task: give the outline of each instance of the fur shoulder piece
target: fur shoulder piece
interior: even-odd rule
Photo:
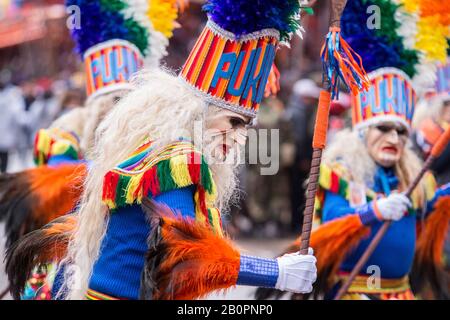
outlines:
[[[152,231],[148,240],[149,251],[146,256],[144,269],[141,278],[140,298],[156,300],[181,300],[201,298],[214,291],[227,289],[236,285],[238,277],[240,262],[240,254],[229,238],[222,236],[207,224],[190,218],[184,218],[167,207],[160,205],[148,198],[144,198],[142,206],[152,224]]]
[[[158,148],[153,148],[150,142],[144,144],[140,147],[123,162],[107,173],[104,178],[103,191],[102,200],[112,210],[126,205],[137,204],[141,204],[144,197],[154,197],[165,192],[189,186],[194,185],[204,191],[206,202],[210,203],[214,201],[216,197],[216,189],[211,172],[204,158],[200,152],[196,150],[194,146],[191,142],[183,141],[178,141],[171,144]]]
[[[77,160],[81,158],[80,144],[79,139],[75,133],[70,132],[57,128],[53,128],[49,129],[43,129],[39,130],[35,137],[34,150],[33,154],[35,163],[39,166],[47,163],[51,156],[62,155],[66,156],[75,160]]]

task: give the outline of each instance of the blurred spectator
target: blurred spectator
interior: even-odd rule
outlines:
[[[81,90],[74,89],[70,89],[65,92],[62,97],[61,102],[61,106],[59,112],[56,116],[56,118],[58,118],[68,112],[83,105],[83,96],[82,92],[79,91]]]
[[[413,135],[413,141],[424,159],[428,156],[433,146],[442,133],[447,129],[450,124],[450,95],[438,95],[425,101],[421,108],[427,112],[422,112],[423,118],[419,120],[415,119],[416,128],[417,128]],[[431,168],[433,171],[439,184],[444,184],[450,182],[450,144],[445,150],[441,156],[434,161]]]
[[[290,189],[291,211],[291,230],[296,233],[300,231],[302,220],[302,211],[304,206],[305,194],[304,182],[308,177],[312,152],[312,141],[314,129],[315,118],[319,95],[320,95],[320,89],[312,79],[301,79],[294,84],[292,93],[285,116],[286,120],[292,125],[295,144],[295,155],[293,164],[290,168]]]
[[[290,127],[283,121],[284,106],[280,99],[274,98],[269,98],[262,103],[259,111],[257,123],[254,129],[258,137],[257,141],[249,141],[248,151],[254,157],[257,153],[259,161],[261,155],[270,156],[271,161],[278,161],[278,171],[272,175],[261,175],[261,169],[268,166],[267,162],[263,165],[261,162],[248,164],[241,172],[241,187],[244,191],[245,195],[239,209],[234,211],[232,215],[232,221],[235,227],[239,230],[241,235],[264,237],[276,237],[289,232],[290,214],[288,166],[293,162],[294,141]],[[278,130],[280,139],[273,141],[282,145],[273,146],[271,134],[277,134],[272,130]]]
[[[8,164],[8,157],[12,150],[17,150],[22,142],[21,139],[21,132],[25,127],[29,125],[29,120],[25,108],[25,102],[20,89],[4,80],[5,79],[0,79],[0,114],[1,112],[0,121],[0,172],[6,172]]]

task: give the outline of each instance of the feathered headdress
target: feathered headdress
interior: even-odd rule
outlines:
[[[417,98],[417,91],[432,86],[435,79],[435,65],[437,59],[445,59],[447,43],[445,39],[448,26],[449,5],[437,0],[426,1],[418,0],[355,0],[349,1],[342,18],[342,31],[351,46],[363,57],[365,69],[369,72],[371,83],[369,91],[353,95],[353,123],[357,129],[381,121],[397,121],[409,127],[412,119]],[[447,23],[446,32],[443,31],[443,23]],[[429,30],[435,28],[436,32]]]
[[[300,22],[301,7],[298,0],[260,0],[256,1],[240,0],[208,0],[202,9],[208,13],[208,21],[205,27],[186,62],[180,75],[194,90],[198,94],[210,103],[251,117],[255,117],[266,90],[268,79],[277,80],[277,70],[272,68],[276,50],[281,41],[289,41],[293,34],[301,34],[302,28]],[[277,87],[271,83],[269,90]]]
[[[66,0],[66,7],[77,7],[81,16],[80,25],[73,28],[72,35],[76,43],[77,50],[85,62],[87,91],[88,96],[92,97],[117,90],[129,88],[128,79],[145,64],[152,66],[158,65],[161,58],[167,53],[168,39],[177,25],[175,21],[179,11],[187,5],[187,0]]]

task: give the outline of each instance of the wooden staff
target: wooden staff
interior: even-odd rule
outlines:
[[[340,300],[347,291],[354,279],[359,273],[362,268],[366,263],[387,231],[392,222],[393,221],[386,221],[378,231],[363,254],[360,258],[343,285],[341,287],[334,299],[335,300]],[[424,175],[429,169],[432,163],[436,158],[440,156],[448,144],[450,140],[450,126],[440,137],[436,144],[433,147],[431,153],[426,160],[422,169],[408,188],[405,195],[408,197],[410,197],[412,193],[419,183],[421,179]]]
[[[331,99],[331,88],[330,83],[331,79],[324,73],[323,89],[320,94],[313,138],[313,151],[309,178],[306,195],[306,202],[303,217],[303,222],[301,238],[300,251],[301,254],[307,254],[308,252],[313,217],[315,196],[317,191],[321,160],[322,158],[322,152],[325,147],[328,127],[328,122]],[[330,28],[340,28],[340,22],[347,0],[331,0]]]

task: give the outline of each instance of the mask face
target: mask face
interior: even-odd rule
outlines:
[[[367,133],[367,147],[372,158],[380,165],[387,168],[392,167],[399,162],[403,153],[408,137],[408,131],[404,126],[395,123],[387,122],[388,123],[383,123],[370,127]]]
[[[251,118],[239,114],[225,109],[223,109],[207,118],[206,125],[206,131],[205,135],[207,142],[213,144],[213,156],[218,159],[224,160],[231,151],[239,152],[240,148],[245,145],[247,137],[248,126],[250,126]]]

